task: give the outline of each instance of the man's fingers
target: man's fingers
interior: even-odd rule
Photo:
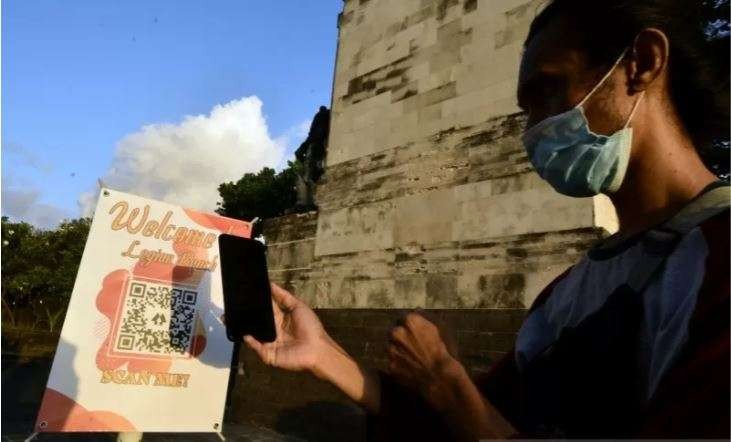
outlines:
[[[275,300],[273,298],[272,301],[272,305],[275,323],[277,327],[281,326],[281,325],[283,321],[283,314],[282,310]]]
[[[396,381],[404,385],[409,385],[414,383],[413,375],[411,371],[411,362],[399,355],[389,356],[387,361],[386,372],[396,379]]]
[[[272,282],[270,283],[271,289],[272,297],[275,302],[282,308],[287,311],[295,308],[299,300],[295,297],[289,292],[283,288]]]
[[[457,357],[458,353],[458,344],[455,333],[450,325],[443,318],[438,316],[431,311],[420,308],[416,308],[414,311],[402,317],[401,322],[406,329],[413,334],[416,329],[432,328],[436,330],[452,356]]]
[[[399,326],[392,328],[389,332],[388,339],[392,344],[405,345],[407,338],[407,332],[405,326]]]
[[[402,346],[392,344],[387,348],[387,352],[389,360],[394,361],[400,361],[403,363],[408,363],[414,365],[415,362],[413,357],[407,352],[405,348],[401,347]]]
[[[273,343],[267,344],[263,344],[251,335],[246,335],[243,339],[246,344],[255,352],[266,365],[275,365],[276,359],[276,348]]]
[[[244,342],[261,357],[262,356],[263,346],[263,345],[251,335],[247,335],[243,337]]]
[[[421,308],[417,308],[413,311],[424,318],[428,321],[440,328],[441,327],[446,325],[443,319],[442,319],[431,311]]]

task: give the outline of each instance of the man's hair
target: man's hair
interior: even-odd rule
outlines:
[[[719,52],[708,39],[706,20],[701,0],[553,0],[537,15],[531,26],[525,45],[549,23],[560,19],[566,27],[570,37],[576,37],[576,41],[571,43],[577,49],[585,53],[590,64],[598,68],[608,68],[624,49],[631,45],[639,31],[648,28],[662,29],[669,41],[669,94],[681,121],[702,155],[716,142],[729,140],[729,100],[728,37],[720,42],[723,46]]]

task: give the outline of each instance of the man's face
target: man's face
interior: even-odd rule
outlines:
[[[570,47],[563,42],[577,41],[566,23],[559,19],[551,22],[535,35],[527,46],[523,55],[519,74],[518,95],[518,104],[528,115],[527,128],[546,118],[566,111],[577,105],[601,79],[610,67],[590,67],[586,56],[581,50]],[[592,131],[603,134],[610,134],[622,127],[628,114],[625,110],[627,106],[626,82],[622,81],[625,71],[621,63],[606,81],[589,99],[583,106]]]

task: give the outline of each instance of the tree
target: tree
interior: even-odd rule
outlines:
[[[10,222],[7,217],[2,217],[2,293],[3,321],[12,327],[23,327],[36,328],[42,325],[52,332],[56,331],[59,322],[66,310],[72,290],[91,223],[91,218],[82,218],[62,222],[56,230],[39,230],[24,222]]]
[[[301,170],[303,166],[299,161],[288,161],[288,166],[277,174],[274,169],[266,167],[257,173],[247,173],[236,182],[223,183],[217,187],[222,201],[218,202],[216,212],[222,215],[249,221],[256,217],[264,219],[283,215],[287,209],[293,208],[297,200],[296,191],[296,182],[297,172]]]
[[[729,45],[731,33],[731,26],[729,18],[731,9],[729,0],[702,0],[702,6],[704,26],[714,59],[719,70],[718,77],[722,83],[718,89],[726,92],[724,94],[728,100],[729,86]],[[714,140],[712,145],[702,150],[704,159],[709,168],[721,178],[728,180],[729,178],[731,144],[728,135],[724,138]]]
[[[702,0],[702,6],[703,20],[705,24],[706,31],[710,39],[714,40],[723,39],[728,39],[731,32],[731,28],[729,20],[729,16],[731,12],[729,0]]]

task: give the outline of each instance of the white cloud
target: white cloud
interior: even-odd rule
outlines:
[[[41,178],[49,175],[52,170],[52,165],[21,144],[10,142],[5,142],[2,147],[3,163],[2,183],[0,193],[1,214],[16,222],[23,221],[42,229],[54,229],[62,220],[73,218],[71,211],[60,207],[42,202],[42,193],[32,176],[40,173]]]
[[[257,96],[251,96],[213,107],[209,115],[187,116],[178,124],[152,124],[124,137],[118,144],[112,164],[102,179],[105,185],[112,188],[193,208],[209,211],[214,209],[219,198],[217,187],[221,182],[238,180],[245,172],[257,172],[264,166],[276,168],[286,164],[285,156],[289,142],[301,133],[291,129],[276,140],[270,136],[262,110],[262,102]],[[92,215],[98,191],[94,190],[81,195],[79,203],[83,217]]]
[[[27,167],[38,171],[45,175],[49,175],[52,170],[52,164],[48,161],[42,158],[21,144],[13,142],[5,142],[2,149],[3,155],[7,155],[5,161],[9,160],[14,160],[16,166]]]
[[[310,119],[302,122],[291,127],[283,134],[275,140],[279,143],[287,147],[286,155],[282,162],[276,170],[279,170],[287,166],[286,160],[292,160],[294,156],[294,152],[307,137],[312,120]]]
[[[53,229],[64,219],[68,219],[72,218],[71,214],[66,210],[55,206],[40,202],[40,191],[33,187],[21,186],[14,186],[6,175],[3,179],[1,199],[2,201],[2,214],[9,217],[13,221],[24,221],[42,229]]]

